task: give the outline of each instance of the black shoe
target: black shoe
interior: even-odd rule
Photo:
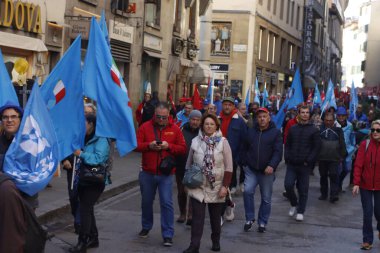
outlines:
[[[166,247],[171,247],[173,244],[172,238],[164,238],[163,245]]]
[[[282,195],[284,196],[282,197],[286,197],[284,198],[289,199],[288,195],[286,191],[283,191]]]
[[[322,195],[317,199],[322,200],[327,200],[327,196]]]
[[[186,224],[187,226],[191,226],[192,224],[192,219],[187,219]]]
[[[339,199],[339,197],[335,196],[331,197],[330,198],[330,202],[333,203],[337,202]]]
[[[199,253],[199,250],[191,246],[189,246],[185,251],[184,249],[183,253]]]
[[[92,237],[90,237],[87,243],[87,248],[98,248],[99,246],[99,241],[97,236],[95,237],[90,238]]]
[[[244,231],[247,232],[251,230],[254,223],[254,219],[253,221],[247,221],[244,226]]]
[[[266,229],[264,225],[260,225],[257,230],[257,232],[261,233],[265,233],[266,231]]]
[[[69,248],[69,252],[74,253],[86,253],[87,251],[87,239],[81,238],[83,239],[79,238],[81,239],[78,239],[78,242],[76,246]]]
[[[218,242],[213,242],[211,250],[214,251],[218,252],[219,250],[220,252],[220,243]]]
[[[145,229],[142,229],[139,234],[139,237],[142,238],[147,238],[149,233],[149,230]]]

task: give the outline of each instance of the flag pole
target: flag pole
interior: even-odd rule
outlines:
[[[71,190],[73,190],[74,182],[75,175],[76,165],[77,156],[74,156],[74,160],[72,168],[73,172],[72,173],[71,186]]]
[[[214,94],[214,72],[212,72],[212,77],[210,85],[211,92],[211,96],[210,100],[211,100],[210,102],[213,106],[214,102],[213,98]]]

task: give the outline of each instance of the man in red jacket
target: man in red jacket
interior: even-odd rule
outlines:
[[[168,247],[172,246],[172,240],[174,233],[174,212],[172,196],[173,180],[174,168],[171,168],[169,160],[173,156],[186,154],[186,146],[184,138],[180,128],[170,121],[169,116],[169,109],[166,103],[159,103],[155,110],[155,114],[152,120],[146,122],[138,129],[137,136],[137,141],[138,145],[136,151],[142,152],[142,169],[139,175],[140,188],[142,199],[142,229],[138,235],[142,238],[146,238],[153,225],[153,203],[157,188],[159,193],[161,217],[161,229],[164,242],[164,246]]]

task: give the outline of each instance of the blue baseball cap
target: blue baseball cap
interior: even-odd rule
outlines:
[[[347,111],[345,107],[338,107],[336,114],[339,115],[347,115]]]
[[[0,108],[0,115],[2,115],[5,110],[9,109],[13,109],[20,113],[20,116],[24,115],[23,114],[23,108],[13,102],[9,101],[8,101],[1,107]]]

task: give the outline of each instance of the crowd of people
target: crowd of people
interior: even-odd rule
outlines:
[[[320,201],[328,200],[333,204],[338,201],[346,176],[350,175],[350,184],[354,195],[360,193],[363,211],[363,250],[371,249],[374,236],[372,225],[373,212],[378,222],[377,229],[380,237],[380,156],[378,149],[380,138],[380,121],[364,113],[362,104],[358,104],[354,113],[350,113],[344,103],[339,103],[336,109],[332,107],[322,113],[318,105],[301,104],[288,110],[281,130],[274,124],[273,117],[283,101],[279,95],[270,105],[261,108],[259,103],[244,104],[236,97],[221,97],[220,93],[215,93],[215,101],[203,101],[204,107],[197,111],[189,99],[181,99],[179,106],[159,101],[157,94],[147,92],[136,111],[137,129],[137,151],[142,153],[141,170],[139,174],[141,197],[141,229],[138,237],[147,238],[153,226],[153,205],[157,190],[159,197],[163,245],[169,247],[173,245],[174,225],[173,176],[177,187],[177,200],[180,212],[176,222],[191,226],[190,245],[183,253],[199,253],[207,205],[209,213],[211,228],[211,250],[220,251],[221,228],[225,220],[233,221],[235,205],[232,198],[238,191],[243,195],[245,216],[245,222],[241,228],[246,232],[252,231],[256,221],[258,233],[266,232],[271,213],[273,185],[276,171],[281,161],[285,160],[286,170],[283,195],[290,201],[288,215],[300,222],[304,221],[307,205],[310,175],[314,175],[314,167],[318,166],[320,178]],[[78,242],[69,252],[86,252],[87,248],[99,247],[99,242],[94,207],[106,185],[110,183],[110,172],[114,147],[113,140],[96,136],[96,107],[92,104],[85,104],[86,125],[85,146],[62,161],[62,168],[67,171],[68,189],[75,230],[78,235]],[[0,184],[0,224],[10,224],[0,226],[0,252],[22,252],[25,243],[26,223],[20,216],[26,202],[36,208],[36,198],[23,196],[10,180]],[[0,109],[3,130],[0,139],[1,161],[19,128],[23,111],[19,106],[8,104]],[[203,180],[201,184],[191,188],[184,185],[183,180],[190,167],[200,168]],[[99,180],[87,179],[88,170],[105,171]],[[259,208],[255,209],[255,191],[260,188],[261,200]],[[1,243],[12,238],[16,243]],[[375,107],[368,111],[375,113]]]

